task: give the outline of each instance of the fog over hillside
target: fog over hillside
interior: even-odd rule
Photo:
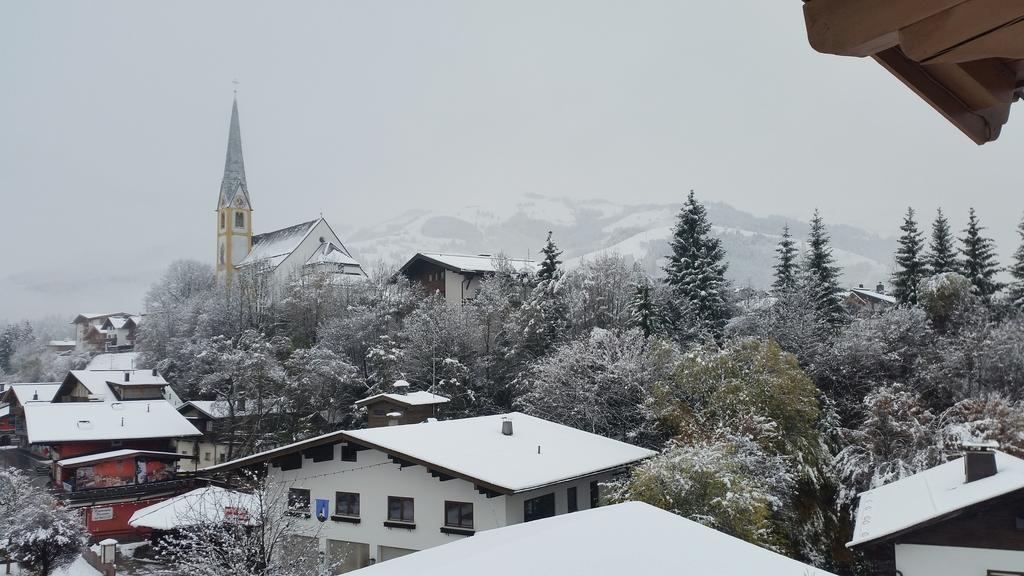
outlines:
[[[418,251],[445,251],[463,253],[502,253],[517,257],[535,256],[549,230],[553,231],[555,240],[564,251],[563,258],[569,266],[600,253],[618,253],[640,262],[649,273],[657,275],[668,249],[668,241],[680,204],[647,204],[631,205],[600,201],[591,202],[529,195],[498,212],[494,209],[474,206],[451,212],[412,210],[372,226],[358,229],[344,235],[349,246],[363,261],[399,263]],[[770,284],[774,252],[783,226],[788,223],[795,238],[802,239],[807,230],[806,222],[775,216],[756,216],[720,202],[706,203],[715,234],[723,240],[729,262],[729,276],[736,284],[765,288]],[[829,226],[836,257],[844,272],[846,284],[872,284],[888,281],[895,241],[849,226]]]

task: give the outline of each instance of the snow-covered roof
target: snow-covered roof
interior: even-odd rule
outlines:
[[[324,241],[305,262],[306,265],[331,264],[335,264],[351,266],[359,266],[359,263],[343,248],[329,241]]]
[[[192,400],[185,403],[178,407],[179,411],[190,406],[202,412],[211,418],[220,418],[227,417],[229,412],[227,403],[222,401],[214,401]]]
[[[445,403],[450,401],[448,398],[425,391],[416,391],[405,394],[383,393],[362,399],[356,402],[356,406],[363,406],[380,399],[387,399],[397,403],[409,406],[415,406],[437,404]]]
[[[435,252],[419,252],[400,269],[403,271],[414,262],[422,259],[458,272],[467,272],[481,274],[492,273],[497,270],[497,263],[502,259],[497,256],[488,254],[474,255],[454,254]],[[536,261],[524,259],[504,258],[515,270],[534,272],[539,265]]]
[[[964,458],[962,457],[861,494],[857,511],[853,539],[846,546],[853,547],[883,538],[918,526],[976,504],[1019,490],[1024,490],[1024,460],[994,450],[997,470],[995,475],[966,483]]]
[[[507,414],[420,423],[331,433],[203,469],[208,472],[227,470],[265,461],[311,447],[330,443],[351,442],[387,453],[399,459],[428,467],[453,476],[466,479],[492,490],[504,493],[520,492],[625,466],[654,455],[653,451],[517,412]],[[513,435],[503,435],[502,429],[503,420],[513,421]]]
[[[10,413],[10,405],[6,404],[5,404],[1,406],[0,407],[0,418],[7,417]]]
[[[158,530],[168,530],[205,523],[218,523],[226,520],[254,524],[260,517],[260,503],[256,495],[229,490],[215,486],[207,486],[162,501],[135,511],[129,520],[129,525],[139,528],[148,528]],[[226,518],[225,509],[233,509],[235,513]],[[236,511],[244,511],[241,517]]]
[[[33,402],[25,405],[25,416],[29,443],[35,444],[68,441],[119,440],[131,439],[170,438],[201,435],[199,431],[166,400],[138,400],[118,402],[71,402],[49,403]]]
[[[616,576],[624,574],[746,576],[833,576],[826,572],[720,532],[690,520],[641,502],[627,502],[479,532],[473,536],[366,567],[359,571],[367,576],[443,575],[448,576],[517,576],[534,573],[571,575]]]
[[[91,370],[70,370],[68,377],[73,378],[82,384],[90,393],[98,398],[108,400],[116,399],[110,391],[110,385],[127,386],[168,386],[167,381],[158,373],[154,375],[152,370],[121,370],[117,371]],[[128,380],[124,378],[125,373],[129,375]]]
[[[124,316],[114,316],[106,319],[105,324],[109,323],[113,329],[120,329],[124,327],[127,322],[128,322],[129,318]]]
[[[270,232],[252,236],[252,249],[237,266],[242,267],[259,262],[265,261],[271,268],[275,268],[296,249],[313,228],[319,223],[318,219]]]
[[[146,456],[176,459],[188,458],[189,457],[172,452],[149,451],[132,449],[120,449],[96,454],[81,456],[59,460],[57,464],[62,467],[74,467],[93,463],[103,461],[119,459],[136,456]]]
[[[78,314],[71,323],[78,323],[84,321],[88,321],[104,319],[113,316],[130,316],[130,314],[124,312],[104,313],[87,312]]]
[[[50,340],[46,345],[53,347],[59,347],[74,346],[77,344],[75,340]]]
[[[123,352],[119,353],[107,353],[99,354],[92,358],[85,369],[92,371],[130,371],[135,370],[138,366],[138,361],[139,353],[135,352]]]
[[[61,385],[58,381],[54,383],[16,383],[10,384],[10,388],[20,404],[34,403],[39,402],[47,403],[51,402]]]
[[[881,293],[874,291],[861,288],[853,288],[850,292],[862,297],[891,304],[896,304],[897,302],[896,298],[890,295]]]
[[[400,454],[513,492],[522,491],[630,464],[654,455],[653,451],[514,411],[508,414],[356,430],[348,433],[353,438],[390,453]],[[513,435],[502,435],[502,422],[507,419],[513,422]]]

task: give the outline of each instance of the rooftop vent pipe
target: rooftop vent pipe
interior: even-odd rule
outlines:
[[[502,434],[508,436],[513,436],[513,424],[511,420],[502,420]]]
[[[998,447],[997,443],[964,443],[963,447],[964,451],[964,461],[966,482],[968,483],[996,475],[997,469],[994,448]]]

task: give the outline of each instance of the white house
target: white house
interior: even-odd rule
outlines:
[[[359,576],[433,576],[521,576],[530,574],[608,576],[636,575],[653,576],[834,576],[828,573],[644,503],[628,502],[546,519],[527,525],[507,526],[389,562],[368,567],[358,572]]]
[[[599,485],[654,452],[520,413],[336,432],[199,471],[212,475],[268,462],[268,482],[288,485],[293,513],[307,517],[309,547],[314,545],[326,553],[328,564],[341,563],[339,573],[447,543],[491,529],[596,507],[599,499]]]
[[[400,268],[399,273],[405,276],[411,281],[418,283],[431,292],[439,292],[449,304],[456,305],[475,298],[480,288],[481,280],[496,273],[502,261],[506,262],[514,271],[525,274],[535,272],[539,265],[532,260],[504,258],[488,254],[470,255],[433,252],[420,252],[415,255]]]
[[[847,546],[862,552],[871,565],[871,574],[875,576],[1014,576],[1024,573],[1024,461],[986,446],[970,446],[963,457],[860,494],[853,537]]]

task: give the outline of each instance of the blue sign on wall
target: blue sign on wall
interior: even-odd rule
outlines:
[[[329,516],[329,500],[325,499],[316,499],[316,504],[315,508],[316,512],[316,516],[319,521],[324,522]]]

